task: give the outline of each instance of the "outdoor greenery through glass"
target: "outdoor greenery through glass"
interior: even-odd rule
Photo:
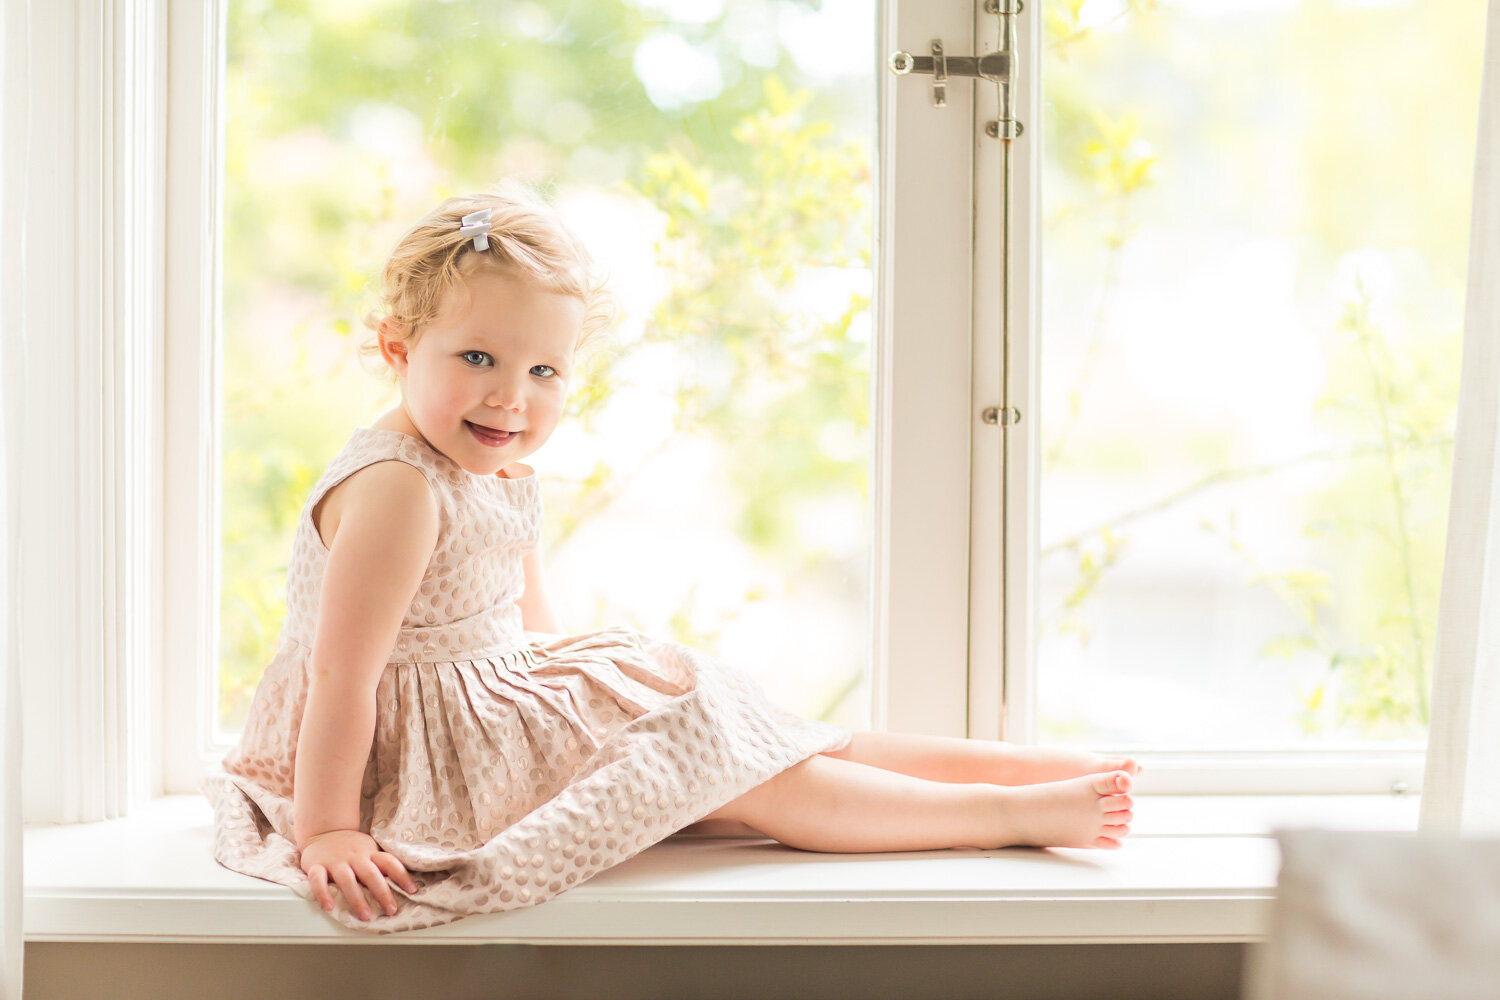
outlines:
[[[1476,0],[1051,0],[1045,3],[1043,245],[1040,733],[1044,741],[1124,746],[1289,747],[1420,746],[1425,736],[1450,483],[1485,4]]]
[[[403,231],[442,198],[513,177],[538,184],[610,271],[627,313],[606,350],[575,382],[563,426],[535,457],[547,511],[543,538],[553,602],[568,632],[622,624],[698,647],[750,671],[785,708],[860,729],[869,726],[868,519],[874,6],[866,1],[633,0],[388,2],[333,0],[233,0],[229,5],[223,298],[221,576],[217,718],[221,740],[237,732],[283,621],[286,560],[302,503],[330,456],[395,400],[394,388],[359,369],[354,351],[384,255]]]

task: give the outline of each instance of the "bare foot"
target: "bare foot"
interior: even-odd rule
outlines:
[[[1062,748],[1015,745],[1001,742],[997,744],[1002,756],[1002,761],[988,780],[996,784],[1009,785],[1021,785],[1060,781],[1070,778],[1118,770],[1123,770],[1133,777],[1140,773],[1141,765],[1132,758],[1123,756],[1107,757],[1085,751]]]
[[[1128,834],[1133,801],[1128,794],[1132,786],[1131,774],[1124,769],[1063,780],[1012,787],[996,787],[999,803],[996,847],[1019,845],[1113,849],[1121,846],[1121,840]]]

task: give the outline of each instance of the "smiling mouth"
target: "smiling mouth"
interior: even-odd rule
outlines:
[[[474,437],[482,443],[492,447],[497,447],[507,443],[519,432],[513,431],[502,431],[465,421],[466,426]]]

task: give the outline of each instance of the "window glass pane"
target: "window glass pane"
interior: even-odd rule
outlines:
[[[1141,746],[1253,747],[1419,745],[1425,733],[1451,469],[1484,6],[1480,0],[1091,0],[1045,4],[1043,261],[1040,729],[1043,739]]]
[[[363,371],[354,357],[384,255],[407,227],[444,197],[515,177],[538,184],[612,275],[626,315],[593,373],[575,381],[563,425],[529,461],[542,477],[550,591],[562,625],[572,633],[619,624],[690,644],[750,672],[788,710],[858,728],[868,727],[869,399],[875,4],[873,0],[496,2],[346,2],[342,0],[232,0],[229,11],[224,249],[221,597],[216,723],[221,741],[233,740],[281,627],[287,553],[308,490],[354,426],[367,426],[397,399],[393,388]]]

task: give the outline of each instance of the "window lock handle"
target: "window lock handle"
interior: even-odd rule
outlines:
[[[947,56],[940,38],[930,42],[930,55],[918,56],[904,50],[895,51],[887,58],[887,66],[895,75],[930,74],[933,78],[931,98],[934,107],[946,107],[946,87],[949,76],[989,80],[997,84],[1000,100],[1000,119],[986,124],[986,134],[994,138],[1011,139],[1019,137],[1024,129],[1013,113],[1013,83],[1017,73],[1016,19],[1024,9],[1021,0],[984,0],[984,11],[1000,18],[998,51],[980,56]]]

